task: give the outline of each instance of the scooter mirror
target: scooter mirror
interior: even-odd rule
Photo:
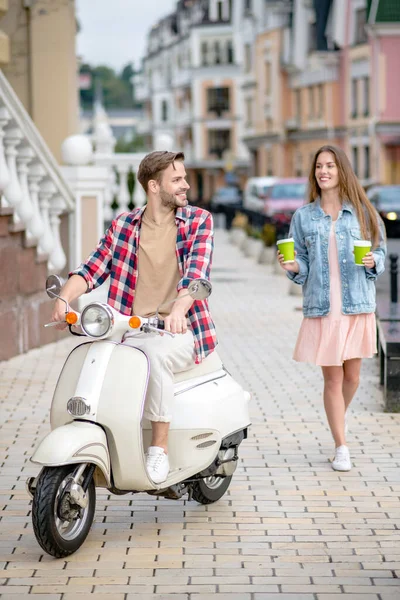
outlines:
[[[63,285],[63,280],[57,275],[49,275],[46,280],[46,292],[49,297],[53,299],[59,296],[60,294],[61,289]]]
[[[212,290],[212,286],[209,280],[203,279],[194,279],[189,283],[188,288],[188,293],[193,299],[198,300],[203,300],[209,297]]]

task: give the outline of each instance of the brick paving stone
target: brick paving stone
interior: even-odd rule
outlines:
[[[69,600],[73,597],[123,600],[210,600],[216,596],[221,600],[331,600],[340,598],[355,600],[391,600],[400,599],[400,453],[397,446],[400,435],[400,415],[384,413],[376,359],[364,361],[360,387],[351,408],[349,444],[355,468],[349,473],[335,473],[330,466],[334,446],[327,426],[322,401],[322,379],[318,367],[293,363],[291,354],[301,320],[301,298],[289,295],[289,282],[269,265],[259,265],[230,243],[227,234],[217,229],[211,307],[219,335],[219,352],[226,366],[251,394],[252,427],[241,449],[239,465],[227,495],[214,505],[202,506],[194,502],[159,499],[144,494],[115,496],[99,489],[95,523],[82,550],[63,561],[44,556],[32,533],[30,501],[25,491],[25,478],[38,472],[28,459],[39,440],[49,431],[49,409],[52,393],[64,359],[78,341],[68,338],[0,363],[0,586],[1,600],[24,598],[31,594],[38,600]]]

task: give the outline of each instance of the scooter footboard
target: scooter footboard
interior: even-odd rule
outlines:
[[[102,472],[106,481],[107,487],[111,485],[110,466],[110,460],[106,435],[102,428],[92,423],[79,421],[75,421],[66,425],[57,428],[50,432],[42,441],[32,456],[31,461],[42,466],[58,466],[69,464],[88,462],[96,465]]]

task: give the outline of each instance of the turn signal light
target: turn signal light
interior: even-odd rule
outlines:
[[[139,328],[141,325],[141,320],[140,318],[136,316],[132,316],[129,320],[129,326],[134,329]]]
[[[386,214],[386,218],[389,220],[396,220],[397,218],[397,213],[395,212],[389,212]]]
[[[65,319],[66,321],[69,325],[73,325],[77,323],[78,319],[78,315],[77,314],[73,312],[68,312],[70,313],[67,313]]]

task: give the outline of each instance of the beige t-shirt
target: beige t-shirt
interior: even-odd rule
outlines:
[[[177,297],[177,287],[180,277],[176,252],[177,226],[175,220],[175,214],[172,210],[169,216],[160,224],[155,223],[147,214],[146,209],[142,216],[138,257],[138,276],[132,313],[144,317],[154,315],[158,306]],[[170,304],[161,308],[159,315],[164,316],[169,314],[174,304]]]

